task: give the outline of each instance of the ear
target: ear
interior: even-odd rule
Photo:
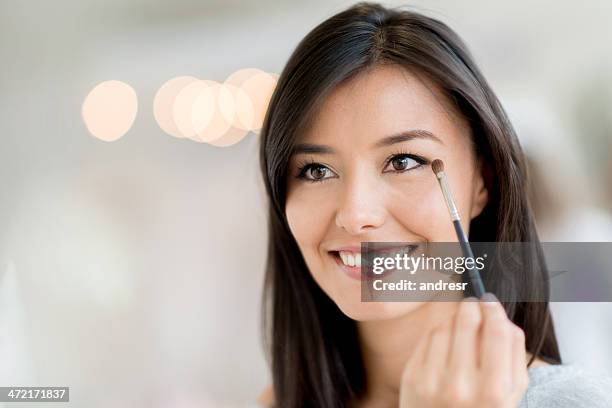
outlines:
[[[487,170],[484,165],[484,162],[482,158],[478,158],[477,163],[477,170],[474,175],[474,178],[472,194],[472,206],[470,212],[470,219],[477,217],[483,210],[488,202],[489,198],[489,193],[485,181],[485,171]]]

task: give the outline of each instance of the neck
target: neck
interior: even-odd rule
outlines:
[[[378,401],[388,401],[392,404],[398,401],[401,376],[404,367],[421,336],[428,335],[434,327],[453,316],[459,304],[458,302],[428,302],[421,305],[415,310],[396,318],[381,320],[357,322],[357,325],[365,368],[367,389],[367,399],[374,398]]]

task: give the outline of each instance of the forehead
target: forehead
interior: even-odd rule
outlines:
[[[334,89],[321,105],[314,117],[308,131],[303,135],[302,140],[314,143],[328,141],[335,139],[350,139],[351,143],[359,142],[360,139],[370,139],[411,129],[425,129],[444,135],[460,132],[466,128],[462,119],[443,92],[433,82],[402,67],[395,65],[382,65],[360,74]]]

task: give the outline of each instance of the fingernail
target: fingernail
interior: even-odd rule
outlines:
[[[493,293],[487,292],[482,296],[481,301],[487,306],[491,306],[496,304],[499,302],[497,298]]]
[[[463,299],[463,301],[468,302],[474,302],[478,301],[478,298],[471,296],[469,297],[467,297]]]

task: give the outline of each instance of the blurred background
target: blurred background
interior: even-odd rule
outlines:
[[[207,0],[87,0],[29,1],[3,0],[0,9],[0,385],[70,386],[70,407],[239,407],[253,402],[270,380],[259,334],[259,308],[266,247],[266,217],[257,156],[257,121],[276,77],[299,40],[319,22],[354,3],[349,1]],[[408,6],[449,23],[465,40],[509,114],[529,156],[536,182],[532,189],[542,241],[612,241],[612,47],[612,2],[607,0],[569,1],[520,1],[506,2],[438,0],[382,3]],[[557,303],[552,305],[564,360],[601,373],[612,374],[612,306],[607,303]],[[234,133],[219,146],[197,137],[208,123],[196,126],[189,122],[170,130],[171,100],[196,98],[206,110],[211,95],[229,95],[236,100],[248,93],[244,109],[229,114],[244,119],[230,126]],[[108,128],[107,115],[116,115],[117,128]],[[235,87],[218,87],[231,78]]]

